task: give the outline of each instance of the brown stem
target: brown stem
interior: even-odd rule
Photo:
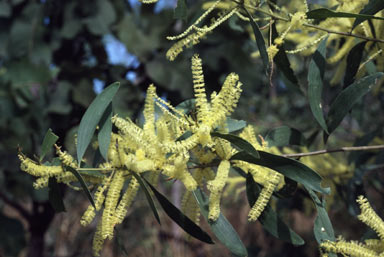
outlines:
[[[336,149],[327,149],[316,151],[304,153],[287,154],[283,154],[282,156],[290,158],[318,155],[322,154],[338,152],[358,151],[362,151],[375,150],[384,149],[384,145],[376,145],[372,146],[357,146],[347,147],[343,147]]]

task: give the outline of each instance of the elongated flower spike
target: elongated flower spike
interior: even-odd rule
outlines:
[[[360,204],[361,214],[357,217],[368,226],[374,230],[380,238],[380,239],[384,241],[384,222],[375,212],[371,206],[366,198],[360,195],[356,201]]]

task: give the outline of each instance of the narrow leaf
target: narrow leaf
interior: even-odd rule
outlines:
[[[159,216],[153,200],[145,184],[140,176],[134,172],[128,170],[136,179],[139,182],[140,186],[144,192],[151,209],[158,223],[161,224]]]
[[[382,0],[370,0],[366,6],[360,12],[360,14],[361,16],[357,17],[352,27],[353,30],[357,25],[358,25],[368,19],[371,19],[371,17],[362,16],[364,15],[369,15],[367,16],[373,15],[380,11],[384,9],[384,1]],[[375,17],[378,19],[384,19],[383,17]]]
[[[197,239],[203,242],[210,244],[214,244],[214,243],[208,234],[204,231],[202,229],[186,216],[176,207],[164,196],[159,192],[147,181],[146,182],[153,192],[155,196],[164,210],[168,216],[186,232]]]
[[[104,113],[100,121],[99,126],[100,129],[98,135],[98,140],[100,153],[106,161],[108,161],[107,154],[108,156],[108,151],[110,143],[110,139],[112,131],[112,122],[111,120],[113,111],[112,110],[112,103],[110,103]]]
[[[258,25],[257,24],[254,20],[252,16],[246,8],[244,6],[243,10],[244,10],[246,15],[249,19],[255,36],[256,41],[260,54],[261,58],[263,62],[264,70],[267,71],[268,71],[269,65],[269,60],[268,55],[265,44],[265,41],[261,32]]]
[[[344,83],[343,88],[347,87],[355,81],[355,76],[358,70],[360,63],[362,59],[364,48],[367,42],[368,41],[363,41],[353,47],[349,53],[347,57],[347,65],[344,79]]]
[[[315,206],[317,210],[317,216],[315,220],[314,227],[314,234],[316,239],[318,243],[320,243],[325,240],[335,241],[335,239],[333,227],[326,210],[325,207],[325,200],[321,201],[315,193],[310,189],[306,188],[315,204]]]
[[[244,152],[237,153],[231,157],[231,160],[240,160],[255,164],[269,168],[279,172],[285,176],[297,182],[302,184],[315,191],[325,194],[329,194],[329,188],[324,188],[320,186],[322,179],[315,171],[298,161],[280,156],[261,151],[258,151],[260,158],[255,158],[248,154],[244,154]]]
[[[306,139],[301,132],[293,128],[291,128],[287,126],[283,126],[276,128],[269,131],[265,139],[268,143],[268,146],[272,147],[273,146],[278,146],[278,147],[290,145],[306,145],[307,142]]]
[[[87,148],[95,131],[97,125],[101,119],[104,112],[108,106],[111,102],[119,87],[119,82],[116,82],[108,86],[106,89],[105,89],[96,97],[88,108],[81,120],[79,127],[77,139],[77,156],[79,163],[80,163]]]
[[[276,64],[278,68],[291,83],[299,88],[299,84],[298,80],[295,75],[293,70],[291,67],[289,60],[285,51],[284,45],[281,45],[278,52],[273,59]],[[275,40],[278,36],[278,35],[275,22],[272,25],[272,42],[269,43],[273,45],[274,38]]]
[[[177,0],[177,5],[174,11],[173,19],[181,19],[186,20],[187,18],[187,8],[185,0]]]
[[[80,184],[88,199],[94,208],[96,209],[94,200],[90,192],[86,183],[80,173],[75,169],[69,166],[64,167],[69,171],[76,177]]]
[[[265,230],[266,230],[272,235],[277,238],[293,244],[294,245],[302,245],[306,242],[297,234],[279,218],[276,212],[271,208],[270,204],[268,204],[258,219],[263,226]],[[256,201],[261,190],[259,185],[253,179],[252,175],[247,174],[246,183],[246,191],[249,204],[252,207]]]
[[[309,66],[308,79],[308,97],[311,110],[315,118],[320,125],[323,130],[328,134],[327,128],[323,114],[322,106],[321,99],[322,101],[323,81],[324,71],[326,62],[325,57],[327,38],[325,38],[319,45],[316,51],[313,56]]]
[[[231,252],[237,256],[247,256],[248,254],[246,249],[243,243],[239,237],[237,233],[227,219],[221,213],[216,221],[211,221],[208,219],[209,205],[208,199],[204,193],[198,188],[193,193],[200,208],[202,214],[207,221],[210,226],[212,231],[220,242],[224,244]]]
[[[379,72],[365,77],[355,82],[341,92],[336,98],[331,105],[330,108],[327,119],[328,131],[330,133],[336,129],[343,119],[348,113],[352,108],[355,103],[363,96],[370,91],[372,84],[374,84],[376,80],[384,75],[384,73]]]
[[[323,8],[319,8],[321,9],[317,9],[307,12],[307,18],[312,19],[324,19],[333,17],[346,18],[356,18],[363,21],[369,19],[375,19],[384,20],[384,18],[382,17],[374,16],[362,13],[362,12],[359,14],[343,12],[337,12],[329,9]],[[383,0],[379,0],[377,2],[381,1]],[[375,1],[370,1],[373,2]]]
[[[214,132],[210,135],[222,138],[228,141],[233,144],[236,148],[242,151],[244,151],[255,158],[258,158],[259,156],[258,151],[248,142],[240,137],[230,134],[223,134],[215,132]]]
[[[55,212],[64,212],[66,211],[65,206],[63,200],[63,196],[60,189],[59,185],[54,177],[50,177],[48,182],[49,194],[49,201]]]
[[[40,162],[42,161],[45,156],[51,148],[56,142],[58,140],[58,136],[54,134],[50,128],[49,128],[45,135],[41,148],[40,159],[39,157]]]

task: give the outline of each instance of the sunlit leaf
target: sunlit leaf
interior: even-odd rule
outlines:
[[[77,158],[80,163],[87,148],[95,131],[97,125],[101,119],[105,111],[111,102],[119,87],[120,82],[115,82],[106,88],[96,97],[88,108],[81,120],[79,127],[77,139]]]
[[[51,148],[56,142],[58,140],[58,136],[54,134],[50,128],[49,128],[45,135],[41,148],[40,159],[39,157],[40,162],[42,161],[45,156]]]

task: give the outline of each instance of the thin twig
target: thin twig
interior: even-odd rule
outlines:
[[[281,155],[284,157],[292,158],[317,155],[330,153],[339,152],[359,151],[363,151],[374,150],[384,149],[384,145],[375,145],[373,146],[360,146],[344,147],[336,149],[327,149],[316,151],[304,153],[286,154]]]

